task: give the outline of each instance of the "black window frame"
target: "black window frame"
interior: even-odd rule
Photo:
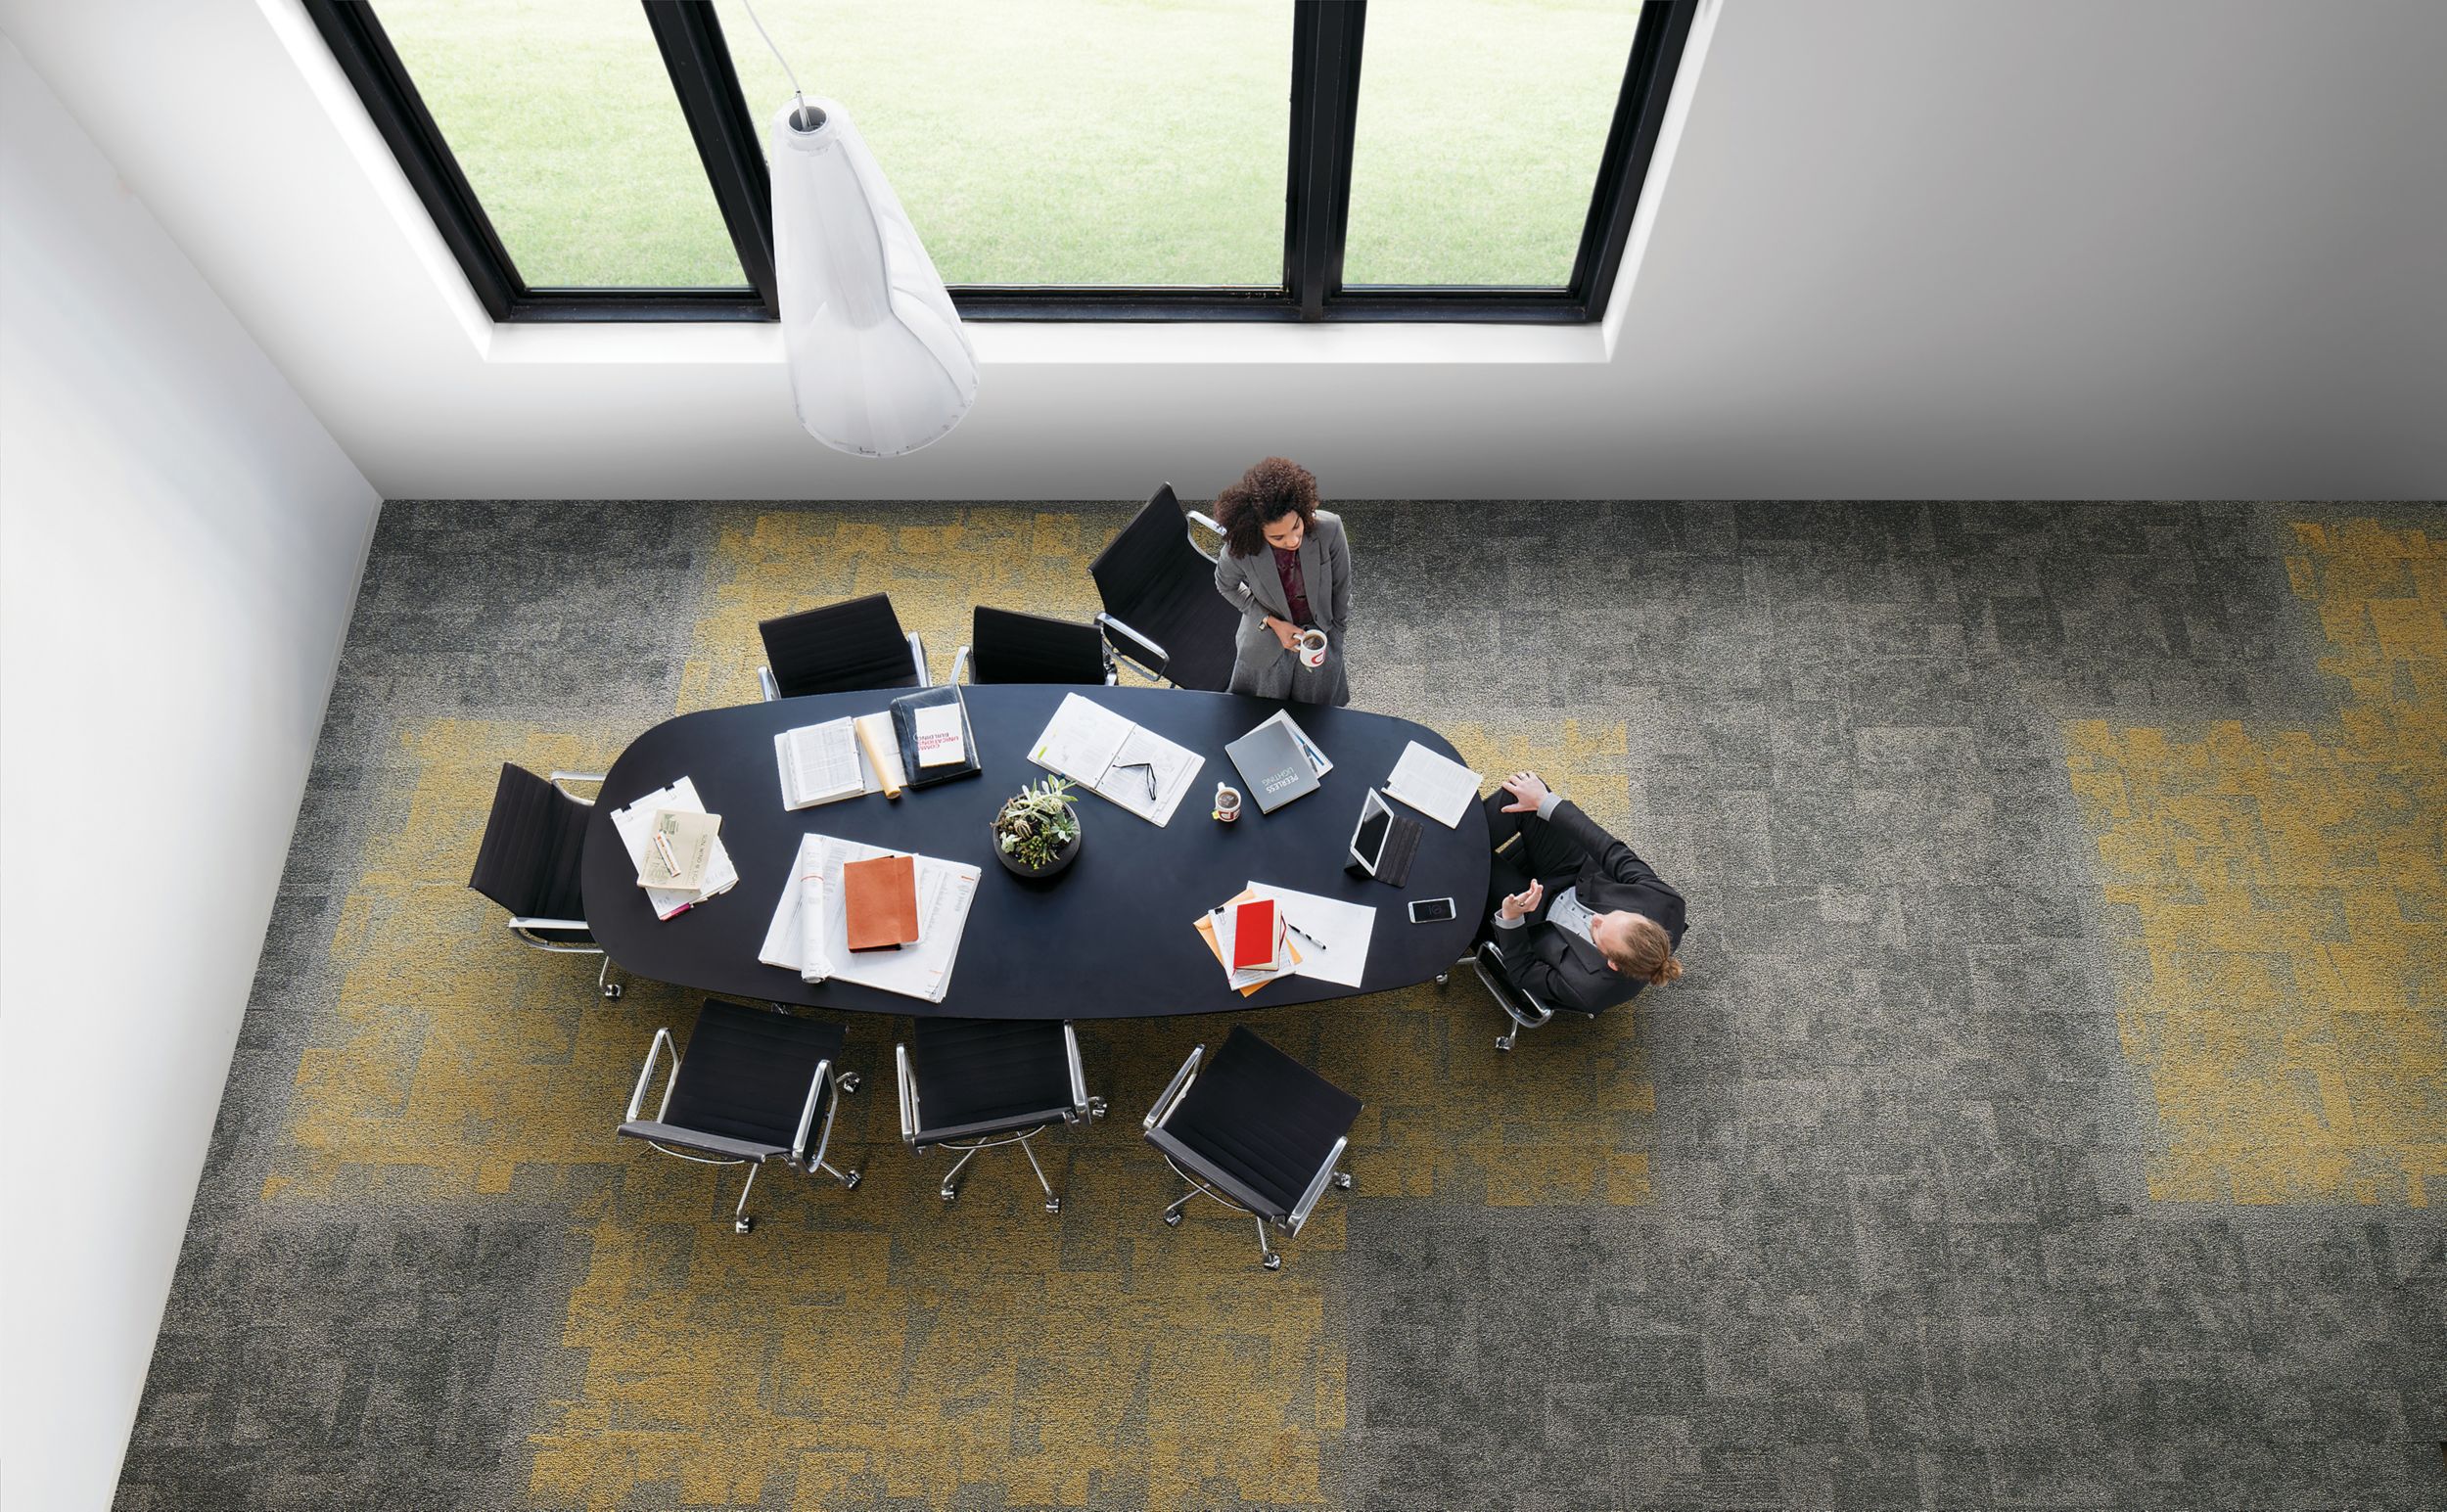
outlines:
[[[1568,282],[1562,289],[1479,286],[1346,286],[1341,282],[1367,0],[1293,0],[1294,18],[1282,284],[1278,287],[959,285],[949,291],[964,320],[1587,323],[1603,318],[1699,0],[1644,0]],[[302,0],[305,8],[468,278],[476,296],[494,322],[753,321],[778,318],[771,245],[770,194],[758,118],[747,106],[712,0],[639,0],[748,283],[732,288],[557,288],[527,285],[367,0]]]

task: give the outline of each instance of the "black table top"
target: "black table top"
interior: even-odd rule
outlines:
[[[1408,742],[1458,758],[1445,739],[1413,721],[1343,709],[1294,705],[1293,717],[1335,764],[1316,791],[1264,815],[1250,802],[1238,823],[1222,825],[1208,817],[1218,781],[1247,789],[1223,748],[1283,706],[1270,701],[1163,688],[983,685],[964,689],[985,773],[885,799],[876,794],[791,812],[782,806],[773,737],[790,728],[885,709],[894,692],[820,695],[680,715],[641,734],[611,766],[586,831],[581,879],[589,929],[619,967],[639,977],[736,997],[876,1012],[1030,1019],[1127,1017],[1230,1011],[1385,990],[1429,980],[1465,955],[1483,899],[1490,866],[1486,818],[1474,803],[1454,830],[1429,819],[1405,888],[1353,876],[1342,868],[1365,789],[1382,783]],[[813,832],[977,865],[983,873],[942,1004],[835,981],[814,985],[756,959],[805,834]],[[1025,756],[1067,693],[1079,693],[1206,757],[1170,824],[1160,828],[1093,794],[1079,796],[1085,842],[1071,870],[1051,882],[1028,883],[1007,873],[991,852],[990,820],[1013,792],[1048,774]],[[1232,991],[1192,921],[1253,881],[1370,905],[1377,911],[1361,987],[1288,975],[1245,998]],[[720,836],[742,879],[734,888],[666,922],[654,918],[609,812],[685,775],[721,823]],[[1407,918],[1409,899],[1451,895],[1457,903],[1454,920],[1415,926]]]

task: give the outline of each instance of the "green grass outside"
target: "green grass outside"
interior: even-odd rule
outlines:
[[[758,10],[808,91],[840,101],[859,124],[948,283],[1276,284],[1280,275],[1292,18],[1289,0],[766,0]],[[1637,0],[1374,0],[1367,23],[1346,269],[1350,282],[1559,285],[1567,278],[1637,20]],[[631,0],[379,0],[378,13],[524,277],[534,286],[724,286],[744,281],[640,10]],[[779,109],[789,87],[736,0],[716,0],[744,91],[761,114]]]

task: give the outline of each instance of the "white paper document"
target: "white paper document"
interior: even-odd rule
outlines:
[[[1205,757],[1078,694],[1068,694],[1032,749],[1030,760],[1070,778],[1085,789],[1161,827],[1167,824],[1202,769]]]
[[[1248,888],[1260,897],[1273,898],[1301,957],[1292,972],[1355,988],[1362,985],[1376,914],[1375,908],[1254,881]]]
[[[847,982],[940,1003],[947,988],[968,912],[981,876],[978,866],[920,855],[915,857],[920,937],[917,942],[897,950],[850,952],[840,877],[843,864],[900,852],[814,833],[806,835],[758,956],[762,963],[800,973],[804,980]],[[819,946],[824,977],[809,976],[810,946]],[[806,909],[808,877],[819,879],[812,894],[819,913],[811,918]]]
[[[1456,828],[1463,813],[1477,798],[1483,778],[1477,772],[1430,751],[1415,742],[1408,743],[1383,786],[1384,792],[1450,828]]]
[[[954,703],[924,706],[914,710],[913,733],[919,767],[958,764],[966,760],[965,743],[962,734],[962,706]]]
[[[707,812],[690,779],[686,776],[613,812],[611,818],[633,863],[643,874],[646,851],[652,844],[654,813],[663,809],[701,813]],[[668,920],[697,902],[725,892],[739,881],[737,872],[717,835],[699,890],[646,888],[644,893],[659,919]]]

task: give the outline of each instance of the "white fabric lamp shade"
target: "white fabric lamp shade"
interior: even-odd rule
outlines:
[[[834,101],[810,97],[804,103],[822,118],[812,131],[793,124],[801,106],[795,99],[774,117],[769,151],[778,303],[796,407],[805,429],[834,449],[862,455],[897,456],[922,448],[947,434],[973,405],[980,379],[975,357],[950,298],[904,210],[846,111]]]

